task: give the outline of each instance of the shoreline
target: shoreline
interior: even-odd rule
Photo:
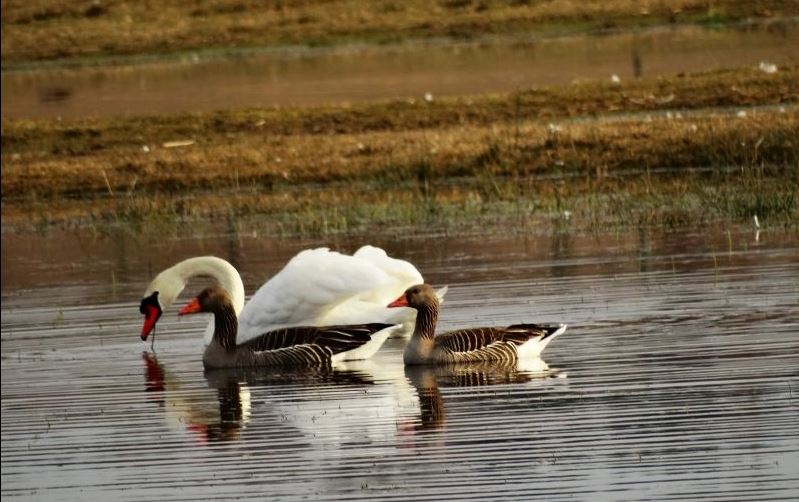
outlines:
[[[221,218],[270,217],[278,234],[307,235],[375,231],[381,227],[421,225],[438,228],[463,228],[567,217],[574,226],[607,228],[640,224],[668,227],[727,219],[741,222],[758,216],[762,224],[796,226],[799,207],[799,67],[785,67],[772,74],[749,68],[614,83],[602,80],[533,89],[508,94],[318,107],[275,108],[114,119],[46,120],[2,120],[2,231],[22,232],[56,226],[139,224],[164,219],[179,222]]]

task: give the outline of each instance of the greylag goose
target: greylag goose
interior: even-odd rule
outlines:
[[[387,309],[386,304],[411,285],[422,282],[422,276],[410,262],[389,257],[381,248],[364,246],[351,256],[321,248],[305,250],[299,253],[277,274],[261,286],[246,305],[244,285],[237,270],[225,260],[211,256],[189,258],[160,272],[149,284],[140,303],[140,311],[145,317],[141,335],[142,340],[146,340],[155,327],[164,310],[173,304],[191,277],[209,276],[228,292],[239,321],[238,344],[271,331],[290,326],[317,326],[363,324],[375,321],[390,324],[405,323],[404,331],[409,334],[413,326],[413,314]],[[344,360],[369,359],[380,347],[387,337],[374,335],[370,341],[345,354]],[[213,323],[209,323],[205,333],[205,345],[210,344],[213,333]],[[442,297],[446,289],[440,291]]]
[[[184,315],[205,312],[214,314],[214,330],[211,343],[206,347],[203,357],[205,369],[241,367],[271,367],[296,368],[324,366],[341,359],[343,354],[369,342],[373,334],[392,329],[394,325],[379,323],[319,327],[307,326],[283,328],[269,332],[240,344],[236,343],[238,321],[235,310],[229,295],[224,288],[216,286],[207,288],[180,310],[179,315]]]
[[[537,357],[552,340],[566,330],[566,324],[553,325],[519,324],[506,327],[488,327],[474,328],[452,331],[436,335],[435,331],[440,305],[434,289],[428,284],[419,284],[409,288],[398,298],[387,306],[392,307],[409,307],[417,311],[414,331],[404,351],[403,358],[406,365],[428,365],[462,363],[472,363],[486,361],[508,363],[515,363],[519,357]]]

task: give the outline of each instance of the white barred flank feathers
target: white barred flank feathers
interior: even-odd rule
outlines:
[[[279,367],[302,368],[327,366],[331,364],[333,355],[356,349],[370,342],[374,333],[387,332],[396,327],[388,324],[378,323],[355,325],[319,327],[311,326],[285,328],[263,334],[242,344],[236,344],[237,318],[229,296],[225,290],[219,287],[208,287],[180,313],[184,314],[202,312],[212,313],[214,317],[214,331],[212,341],[206,348],[203,358],[205,368],[242,367]],[[386,338],[388,334],[383,334],[382,339]]]
[[[556,325],[518,324],[505,327],[485,327],[457,330],[439,334],[435,333],[439,309],[439,301],[433,288],[426,284],[419,284],[407,289],[403,295],[392,303],[393,306],[407,306],[417,310],[414,332],[404,351],[403,358],[406,365],[442,364],[487,362],[514,363],[521,357],[538,356],[553,339],[565,331],[566,324]]]

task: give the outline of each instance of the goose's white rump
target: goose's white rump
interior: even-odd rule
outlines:
[[[405,328],[392,332],[409,334],[415,317],[415,311],[408,309],[390,309],[385,306],[411,285],[422,282],[422,276],[410,262],[389,257],[381,248],[364,246],[351,256],[323,248],[305,250],[294,256],[283,269],[259,288],[245,306],[244,299],[244,288],[239,274],[232,265],[216,257],[203,257],[191,258],[161,272],[148,286],[143,301],[157,302],[161,313],[174,302],[190,278],[197,276],[210,276],[229,292],[239,321],[237,343],[242,343],[266,332],[285,327],[308,325],[317,326],[377,323],[404,324]],[[344,360],[367,358],[374,354],[388,335],[376,336],[367,344],[343,355]],[[213,321],[205,332],[205,345],[210,344],[213,332]]]

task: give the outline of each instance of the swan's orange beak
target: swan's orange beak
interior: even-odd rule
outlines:
[[[140,309],[145,316],[145,318],[141,334],[141,339],[145,341],[154,328],[156,323],[161,315],[161,309],[153,305],[148,305],[142,304]]]
[[[408,307],[407,296],[404,294],[389,304],[388,303],[388,307]]]
[[[202,312],[202,309],[198,299],[196,297],[180,310],[178,315],[183,315]]]

